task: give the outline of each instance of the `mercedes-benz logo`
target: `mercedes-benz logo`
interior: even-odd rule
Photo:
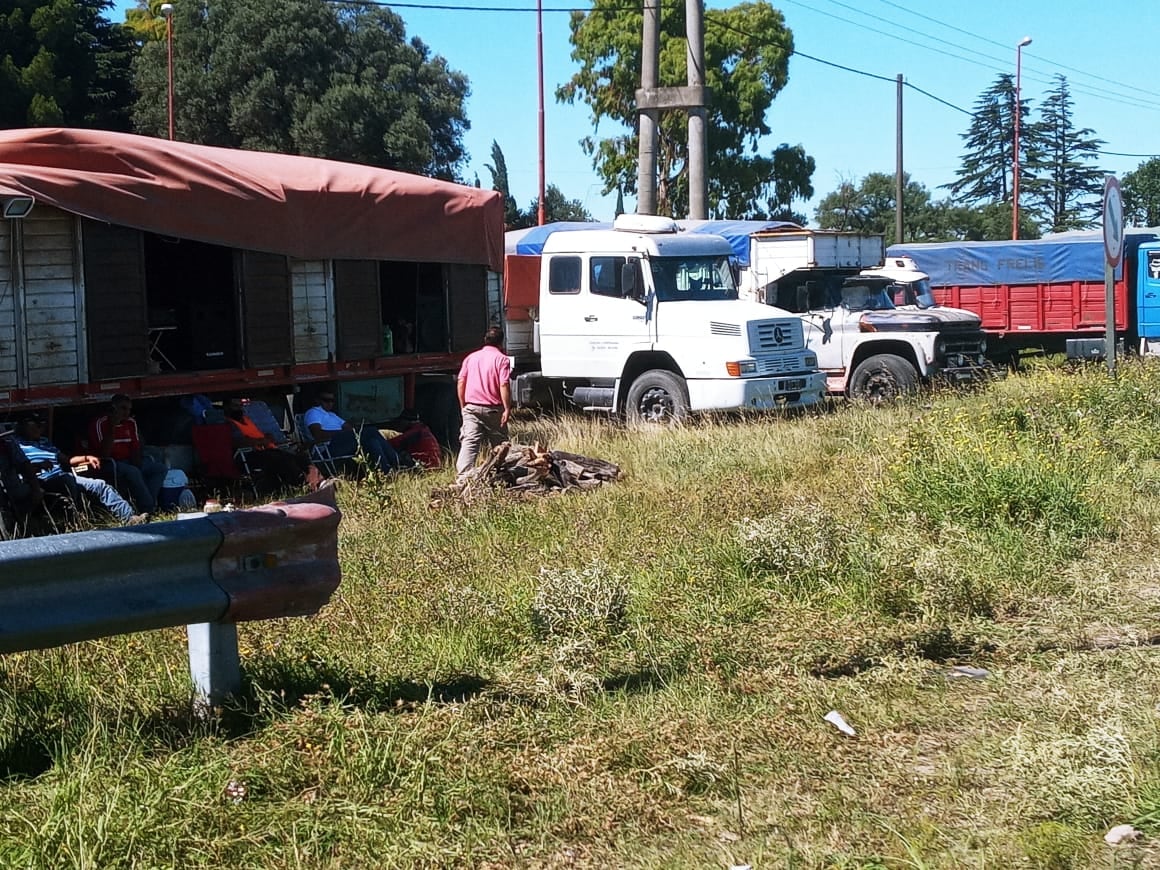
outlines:
[[[774,327],[773,333],[775,344],[779,345],[784,342],[785,338],[784,332],[781,326],[778,325]]]

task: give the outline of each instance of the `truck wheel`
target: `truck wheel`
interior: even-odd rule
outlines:
[[[898,356],[886,354],[870,356],[857,366],[851,378],[848,393],[849,397],[877,405],[886,403],[915,391],[918,383],[918,373],[908,361]]]
[[[689,414],[689,401],[687,387],[680,377],[666,370],[652,370],[642,373],[631,385],[626,396],[626,415],[629,423],[671,423],[683,421]]]

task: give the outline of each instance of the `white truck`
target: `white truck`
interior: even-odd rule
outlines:
[[[914,391],[921,382],[971,383],[987,378],[995,372],[985,355],[987,345],[980,318],[972,312],[935,305],[928,278],[907,257],[884,258],[884,241],[881,235],[801,229],[754,234],[750,237],[749,262],[740,279],[744,296],[796,313],[803,323],[805,338],[827,377],[827,392],[877,403]]]
[[[724,237],[680,231],[674,220],[652,216],[620,215],[611,229],[566,229],[548,234],[538,255],[507,255],[505,267],[504,303],[508,353],[513,359],[513,396],[517,404],[530,405],[561,397],[577,408],[620,414],[630,420],[661,421],[682,419],[690,413],[808,406],[824,396],[825,376],[818,369],[817,358],[805,345],[801,319],[739,298],[731,262],[734,251]]]

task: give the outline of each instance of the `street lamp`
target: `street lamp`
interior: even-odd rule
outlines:
[[[1017,45],[1017,58],[1015,88],[1014,131],[1013,176],[1013,210],[1012,239],[1017,241],[1019,228],[1019,167],[1020,151],[1021,79],[1021,49],[1033,42],[1030,36],[1025,36]]]
[[[166,19],[168,87],[168,133],[170,141],[175,139],[174,124],[174,93],[173,70],[173,18],[174,6],[170,3],[163,3],[160,7],[160,14]]]

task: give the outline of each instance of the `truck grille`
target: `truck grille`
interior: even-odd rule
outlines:
[[[803,347],[801,320],[796,317],[776,320],[762,321],[751,324],[750,350],[754,355],[767,352]]]
[[[801,372],[805,369],[799,354],[786,354],[773,357],[757,358],[757,370],[759,375],[764,376]]]

